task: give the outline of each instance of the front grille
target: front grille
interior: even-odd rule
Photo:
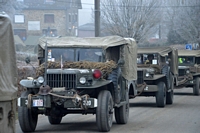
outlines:
[[[143,77],[144,79],[144,75],[143,71],[139,71],[138,69],[137,73],[138,79],[137,80],[137,84],[142,84],[144,81]]]
[[[51,87],[66,87],[66,89],[69,89],[76,88],[76,74],[62,74],[62,78],[61,75],[61,74],[47,74],[47,85],[49,85]]]
[[[179,76],[183,76],[187,73],[185,73],[185,69],[179,69]]]

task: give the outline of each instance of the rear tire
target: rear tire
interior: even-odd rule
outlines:
[[[116,106],[115,111],[115,117],[117,124],[126,124],[128,122],[129,114],[129,96],[127,91],[125,95],[126,95],[126,101],[127,103],[122,106],[118,108]]]
[[[35,131],[38,119],[37,108],[33,108],[29,109],[26,107],[18,107],[18,117],[20,126],[23,132],[33,132]],[[24,91],[26,92],[22,92],[21,97],[22,98],[27,98],[29,94],[32,94],[28,91]]]
[[[164,82],[159,82],[158,85],[158,92],[156,92],[156,101],[157,107],[165,107],[166,103],[166,87]]]
[[[62,119],[62,117],[56,117],[48,116],[49,123],[53,125],[58,124],[60,124]]]
[[[99,93],[98,98],[98,105],[96,111],[96,120],[98,128],[98,130],[102,132],[106,132],[110,131],[111,126],[112,128],[113,118],[113,100],[110,92],[106,90],[103,90]]]
[[[198,96],[199,94],[199,88],[200,84],[199,81],[200,83],[200,78],[198,77],[196,77],[195,80],[196,83],[193,87],[193,94]]]

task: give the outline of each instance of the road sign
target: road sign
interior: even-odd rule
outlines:
[[[186,44],[185,47],[186,50],[192,50],[192,45],[190,44]]]

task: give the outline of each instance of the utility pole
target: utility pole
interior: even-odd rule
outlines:
[[[96,0],[94,1],[95,3],[95,37],[99,37],[100,33],[100,0]]]

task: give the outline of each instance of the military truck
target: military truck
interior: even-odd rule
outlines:
[[[0,133],[15,133],[15,118],[16,114],[17,94],[17,68],[16,61],[15,48],[14,37],[12,28],[12,24],[10,18],[6,13],[0,12],[0,62],[0,110]]]
[[[200,77],[200,50],[178,50],[178,58],[179,62],[178,67],[178,76],[176,76],[175,81],[176,88],[188,87],[192,87],[193,89],[193,94],[195,95],[199,95]]]
[[[114,112],[117,124],[126,124],[129,116],[129,93],[136,92],[134,88],[137,77],[137,65],[136,61],[137,55],[137,47],[135,41],[130,38],[124,38],[117,36],[109,36],[105,37],[82,38],[72,37],[60,37],[56,38],[48,37],[41,38],[39,41],[38,51],[39,67],[36,72],[37,77],[29,77],[20,81],[21,85],[28,89],[20,95],[22,96],[18,99],[19,103],[19,107],[18,111],[19,115],[19,121],[22,131],[27,132],[35,131],[39,114],[43,114],[47,116],[50,124],[60,124],[63,116],[70,114],[96,114],[96,122],[99,131],[109,131],[113,122],[113,114]],[[93,57],[91,57],[87,54],[93,51]],[[64,57],[63,53],[67,53],[68,57]]]
[[[137,94],[140,96],[155,96],[156,100],[157,107],[165,107],[166,104],[173,104],[174,86],[174,76],[177,75],[178,71],[177,50],[173,48],[167,47],[142,47],[144,48],[140,47],[138,50],[137,62],[138,70],[137,69],[138,74],[138,78],[137,83],[142,83],[143,81],[146,85],[146,86],[143,90],[139,85],[137,88]]]

